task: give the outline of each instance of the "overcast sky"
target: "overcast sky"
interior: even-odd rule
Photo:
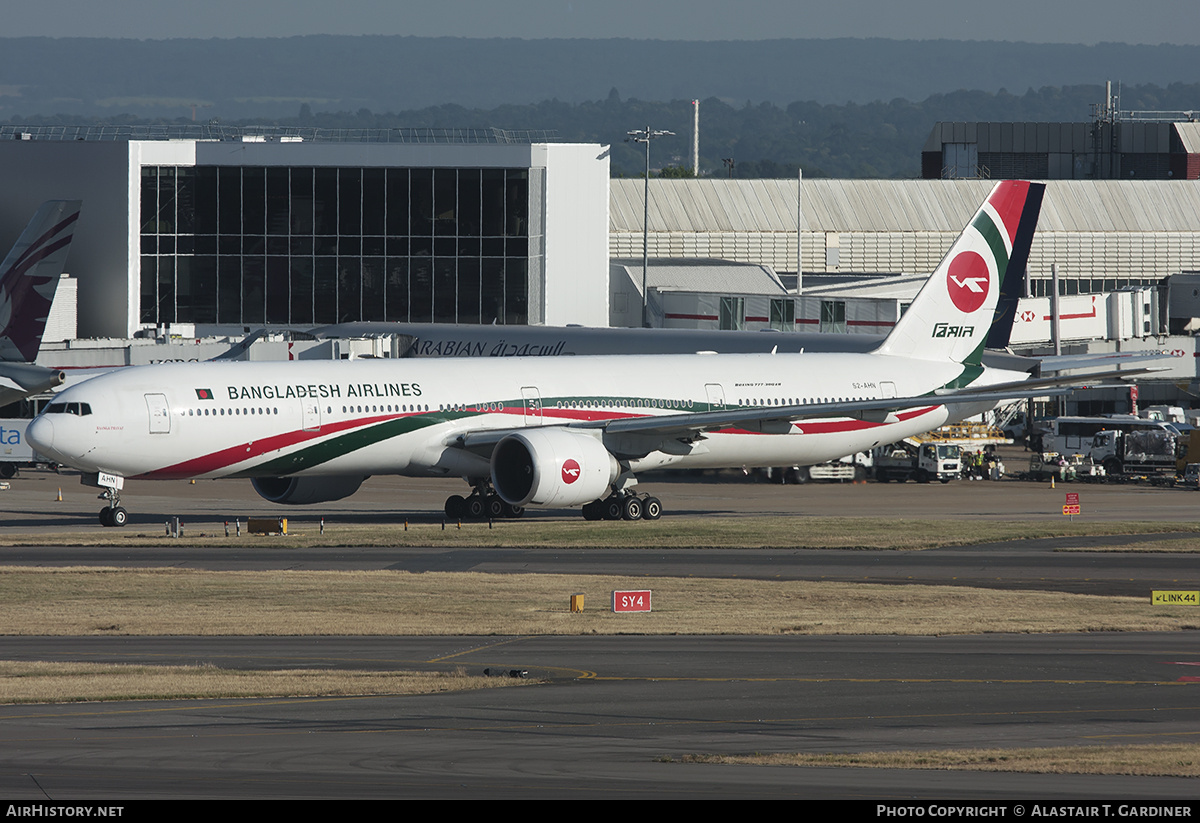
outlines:
[[[145,0],[38,0],[4,4],[1,31],[6,36],[175,38],[180,37],[255,37],[312,34],[388,34],[430,36],[555,38],[640,38],[696,40],[792,38],[881,37],[904,39],[998,40],[1095,44],[1101,42],[1200,44],[1200,2],[1194,0],[848,0],[809,3],[805,0],[543,0],[189,0],[183,3]]]

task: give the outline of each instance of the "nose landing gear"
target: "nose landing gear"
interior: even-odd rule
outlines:
[[[123,486],[125,479],[121,476],[104,472],[95,472],[81,474],[81,483],[86,486],[101,488],[103,492],[99,495],[99,499],[106,500],[109,504],[99,511],[99,521],[103,527],[124,527],[128,521],[128,513],[120,504],[120,490]]]
[[[99,513],[99,520],[102,526],[109,527],[122,527],[126,525],[128,520],[128,513],[126,509],[119,505],[120,501],[119,494],[116,489],[109,488],[103,494],[99,495],[100,499],[109,500],[110,504],[101,509]]]

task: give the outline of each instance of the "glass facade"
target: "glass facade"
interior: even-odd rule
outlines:
[[[141,228],[140,321],[144,324],[190,323],[309,325],[357,321],[525,324],[540,321],[544,273],[542,208],[544,169],[225,166],[144,166],[141,171]]]

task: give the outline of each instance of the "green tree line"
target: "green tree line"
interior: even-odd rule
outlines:
[[[1029,89],[1025,93],[965,91],[934,95],[918,102],[901,99],[840,105],[796,101],[785,106],[708,98],[700,102],[700,176],[741,178],[794,177],[800,167],[807,177],[868,178],[910,178],[919,176],[921,149],[937,121],[998,122],[1085,122],[1091,117],[1093,105],[1102,102],[1104,90],[1100,84]],[[566,142],[596,142],[610,145],[613,176],[641,177],[645,165],[644,145],[626,142],[626,132],[647,127],[672,131],[675,135],[654,140],[651,147],[651,164],[655,174],[691,176],[693,106],[690,100],[650,101],[623,97],[614,87],[603,100],[568,103],[553,99],[527,105],[508,104],[486,109],[444,105],[391,113],[376,113],[364,107],[356,111],[314,111],[310,104],[299,105],[296,117],[231,121],[225,125],[275,125],[324,129],[463,128],[493,127],[510,130],[549,130]],[[1164,87],[1145,85],[1123,88],[1120,104],[1124,110],[1200,111],[1200,83],[1177,83]],[[127,115],[108,117],[11,117],[10,125],[192,124],[192,120],[150,120]]]

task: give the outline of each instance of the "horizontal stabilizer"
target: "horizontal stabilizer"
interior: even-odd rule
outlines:
[[[1055,373],[1071,369],[1110,366],[1119,366],[1124,363],[1136,364],[1151,361],[1163,361],[1176,358],[1178,356],[1165,352],[1147,352],[1119,352],[1076,355],[1047,356],[1040,358],[1040,372],[1045,373]],[[1166,370],[1170,367],[1165,367],[1157,370]]]
[[[0,406],[16,402],[27,397],[46,392],[64,383],[66,378],[65,371],[50,369],[29,364],[0,362]]]

